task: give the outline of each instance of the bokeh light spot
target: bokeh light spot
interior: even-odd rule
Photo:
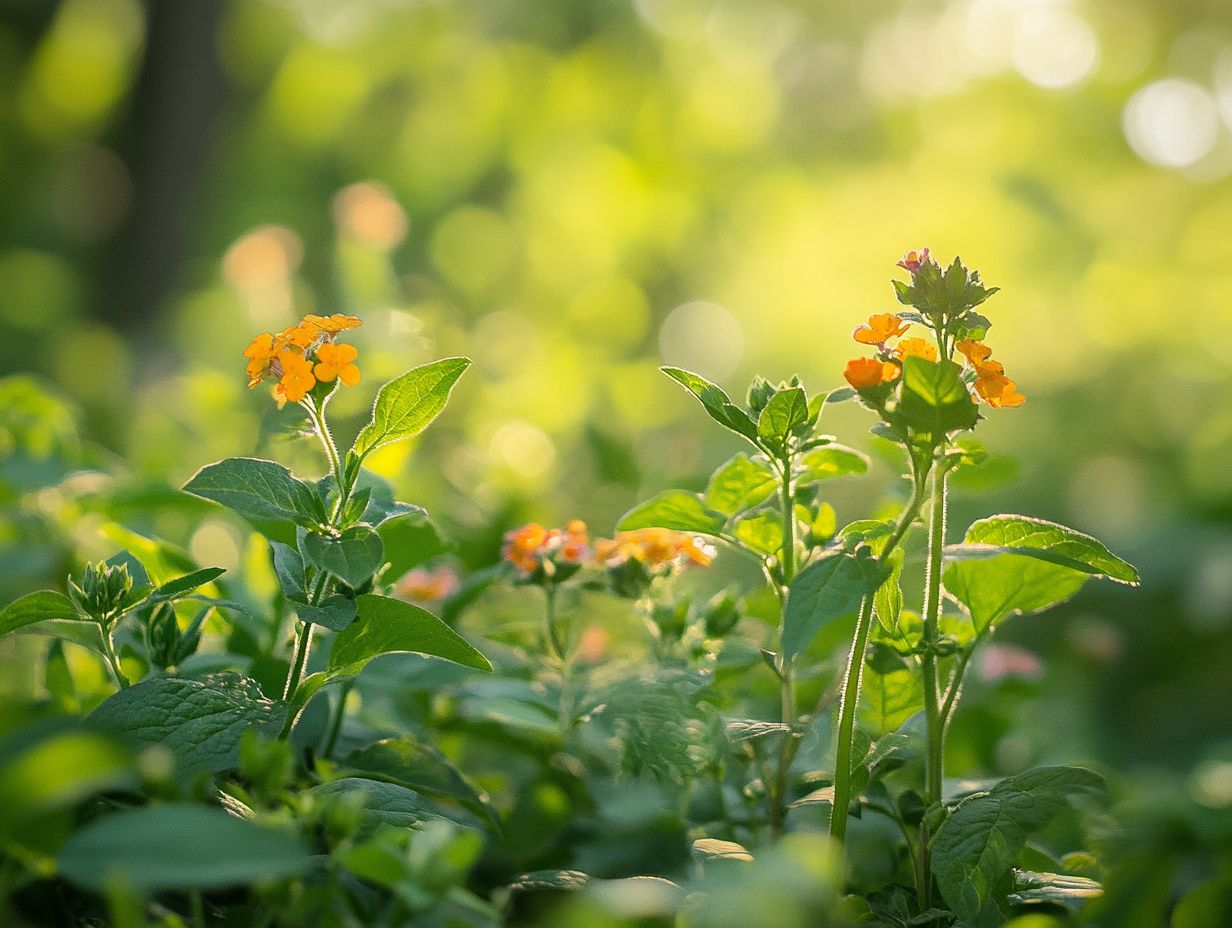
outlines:
[[[1214,98],[1209,91],[1193,82],[1177,78],[1166,78],[1147,85],[1136,92],[1126,104],[1123,116],[1124,133],[1131,147],[1144,160],[1164,167],[1181,168],[1195,164],[1212,151],[1218,139],[1219,117]]]
[[[693,301],[677,307],[670,312],[660,328],[659,345],[662,358],[666,363],[701,373],[712,379],[721,379],[733,373],[743,357],[745,338],[739,322],[728,310],[716,303],[705,301]]]
[[[1094,32],[1082,16],[1063,8],[1044,8],[1030,11],[1019,20],[1014,31],[1013,58],[1015,67],[1022,76],[1038,86],[1050,89],[1063,89],[1078,85],[1093,73],[1099,58],[1099,44]]]

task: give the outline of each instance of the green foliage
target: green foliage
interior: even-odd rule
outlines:
[[[1102,778],[1089,770],[1073,767],[1044,767],[1006,778],[990,790],[962,799],[937,830],[931,845],[935,875],[942,895],[960,919],[974,924],[993,899],[993,893],[1006,877],[1031,832],[1043,826],[1069,804],[1078,799],[1101,795],[1105,787]]]
[[[697,374],[677,368],[663,367],[663,372],[683,386],[699,400],[711,418],[728,429],[757,445],[758,428],[748,414],[734,405],[728,396],[721,388]]]
[[[337,636],[330,653],[329,668],[330,674],[351,675],[359,673],[367,663],[376,657],[389,653],[416,653],[448,660],[480,671],[492,671],[491,663],[468,642],[438,618],[425,610],[405,602],[374,594],[365,594],[356,599],[358,618]]]
[[[792,582],[784,613],[783,652],[790,657],[803,652],[821,629],[832,621],[854,614],[864,596],[871,595],[886,577],[884,570],[866,548],[854,553],[839,551],[830,552],[805,568]]]
[[[100,704],[89,717],[90,724],[99,730],[109,732],[136,748],[162,746],[171,752],[181,773],[188,775],[201,771],[224,770],[235,765],[242,736],[250,729],[275,734],[283,722],[285,707],[266,698],[255,681],[228,672],[197,680],[166,676],[154,677],[119,691]]]
[[[902,392],[899,411],[914,436],[921,440],[937,445],[948,432],[963,429],[970,429],[976,424],[978,412],[975,402],[961,376],[961,370],[958,365],[948,361],[933,362],[920,357],[907,357],[903,363]]]
[[[667,490],[640,504],[621,517],[617,524],[618,530],[627,531],[649,527],[657,527],[686,532],[695,532],[708,535],[718,535],[727,521],[722,513],[709,510],[700,496],[681,490]]]
[[[384,562],[384,548],[381,536],[368,525],[359,524],[338,532],[334,531],[327,534],[308,533],[304,536],[300,546],[306,563],[318,569],[332,574],[353,588],[358,588],[371,578]]]
[[[751,458],[743,453],[738,453],[714,472],[709,481],[703,499],[704,506],[708,509],[729,516],[754,508],[772,497],[777,490],[778,478],[763,457]]]
[[[38,591],[24,596],[6,606],[0,613],[0,635],[5,635],[23,628],[46,620],[87,620],[78,614],[72,603],[65,595],[51,591]]]
[[[375,401],[371,420],[361,431],[355,441],[353,452],[361,460],[373,451],[389,443],[414,437],[424,430],[443,410],[454,385],[470,365],[470,360],[465,358],[446,358],[411,370],[386,384],[379,390]]]
[[[327,522],[322,500],[313,488],[293,475],[287,468],[272,461],[248,458],[230,458],[202,468],[183,486],[186,492],[221,504],[243,516],[271,540],[294,545],[296,525],[313,525]]]
[[[117,880],[142,894],[175,889],[213,889],[249,884],[255,881],[288,877],[305,872],[313,859],[296,837],[244,820],[218,809],[182,803],[125,810],[95,821],[74,834],[57,857],[57,868],[68,880],[99,892]]]
[[[1133,585],[1139,583],[1137,571],[1092,537],[1058,524],[1023,516],[996,516],[973,523],[962,544],[946,548],[948,563],[943,578],[947,592],[966,607],[978,631],[984,631],[1007,616],[1040,611],[1072,597],[1092,576]]]

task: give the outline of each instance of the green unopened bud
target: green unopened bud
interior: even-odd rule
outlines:
[[[710,600],[705,607],[704,620],[705,633],[708,637],[717,638],[725,636],[733,630],[740,620],[740,615],[735,597],[728,592],[724,591]]]
[[[747,393],[747,405],[755,419],[765,407],[773,395],[777,392],[775,387],[763,377],[757,375],[752,382]]]
[[[638,599],[645,593],[651,582],[651,574],[643,562],[633,557],[627,557],[608,567],[607,571],[613,592],[617,595],[629,599]]]
[[[162,603],[154,609],[145,628],[147,649],[150,661],[157,667],[164,669],[175,664],[182,636],[173,606],[169,603]]]
[[[657,604],[653,607],[652,618],[663,640],[670,641],[679,641],[683,636],[688,624],[689,602],[686,600],[675,605]]]
[[[110,565],[103,562],[86,564],[79,583],[70,577],[68,581],[68,595],[76,607],[85,615],[101,623],[110,621],[125,604],[125,600],[133,585],[127,564]]]

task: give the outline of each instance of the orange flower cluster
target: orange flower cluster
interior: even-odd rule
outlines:
[[[903,257],[897,262],[897,266],[904,268],[914,275],[929,259],[929,249],[926,246],[918,251],[912,250],[905,253]]]
[[[596,542],[595,549],[596,564],[607,567],[613,567],[632,559],[640,562],[652,571],[668,567],[696,565],[704,567],[710,565],[715,554],[714,548],[706,543],[697,535],[652,527],[617,533],[615,539],[601,539]]]
[[[287,401],[300,402],[318,383],[338,380],[349,387],[359,384],[361,374],[356,364],[357,350],[354,346],[336,342],[342,332],[356,328],[363,323],[358,317],[341,314],[326,316],[308,314],[297,324],[277,334],[262,333],[255,337],[243,354],[248,360],[247,369],[250,389],[267,379],[276,380],[274,395],[280,409]]]
[[[991,348],[979,341],[969,340],[960,340],[955,345],[956,350],[962,354],[976,374],[975,387],[977,395],[993,408],[1021,406],[1027,398],[1017,391],[1017,384],[1005,375],[1004,366],[999,362],[991,358]]]
[[[446,564],[435,568],[416,567],[405,574],[394,584],[394,594],[400,598],[416,603],[434,603],[445,599],[460,589],[460,579],[456,570]]]
[[[901,360],[908,356],[921,356],[936,361],[936,350],[921,338],[904,339],[897,348],[891,350],[886,344],[890,339],[900,337],[908,331],[910,324],[896,315],[889,313],[871,315],[866,323],[853,330],[852,337],[859,344],[877,346],[880,354],[879,358],[864,357],[853,359],[847,363],[844,376],[851,386],[859,390],[873,388],[896,379],[901,372]],[[889,358],[898,358],[898,364]]]
[[[568,522],[565,529],[547,529],[537,523],[530,523],[506,534],[502,554],[503,559],[514,565],[523,575],[528,577],[540,572],[552,574],[556,565],[581,565],[588,559],[591,553],[586,523],[576,519]]]

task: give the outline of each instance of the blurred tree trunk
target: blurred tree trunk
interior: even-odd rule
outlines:
[[[117,151],[132,171],[133,195],[131,210],[114,243],[99,310],[105,321],[126,332],[144,329],[160,315],[181,279],[186,240],[194,224],[195,207],[209,159],[213,127],[224,97],[225,82],[218,58],[218,28],[225,0],[151,0],[147,5],[147,33],[144,57],[134,90],[129,120],[117,139]]]

